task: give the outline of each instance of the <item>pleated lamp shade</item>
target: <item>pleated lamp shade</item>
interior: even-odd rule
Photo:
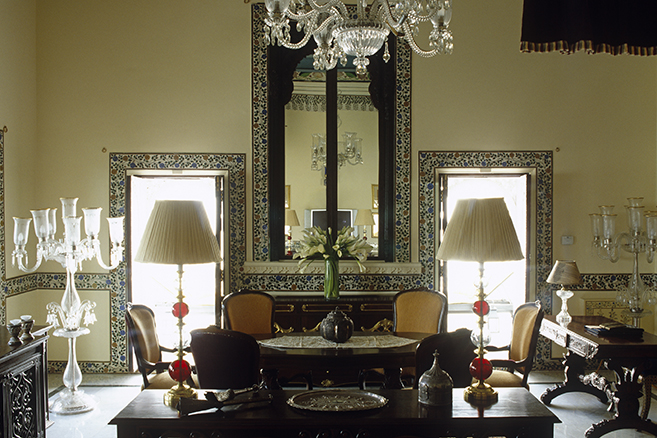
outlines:
[[[197,264],[222,261],[220,250],[216,237],[213,233],[203,205],[200,201],[163,200],[156,202],[149,219],[135,258],[137,262],[164,264]]]
[[[298,217],[295,210],[287,209],[285,213],[285,225],[288,226],[300,226],[299,222]]]
[[[359,209],[355,218],[354,225],[358,226],[375,225],[375,223],[371,209]]]
[[[457,201],[455,209],[449,222],[437,254],[437,258],[443,260],[475,261],[480,262],[521,260],[523,256],[515,229],[503,198],[488,198],[484,199],[464,199]]]
[[[554,265],[552,270],[547,278],[546,282],[552,284],[560,284],[564,285],[579,284],[581,283],[581,276],[575,261],[557,260]]]

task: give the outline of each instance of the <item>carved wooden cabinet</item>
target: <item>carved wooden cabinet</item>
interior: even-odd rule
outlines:
[[[318,326],[328,313],[338,308],[347,314],[353,321],[355,330],[371,331],[373,329],[379,331],[391,331],[393,318],[393,301],[394,293],[378,293],[364,292],[360,294],[342,295],[338,301],[326,301],[322,294],[286,293],[273,293],[276,300],[275,321],[279,330],[283,332],[301,332],[318,330]]]
[[[8,343],[10,336],[5,328],[0,333],[0,379],[2,403],[2,419],[0,425],[0,437],[20,438],[45,437],[47,413],[47,330],[35,331],[37,335],[32,341],[24,342],[21,346],[9,347]]]

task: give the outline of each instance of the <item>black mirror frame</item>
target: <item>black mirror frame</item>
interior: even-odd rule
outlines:
[[[386,243],[380,246],[380,259],[387,261],[410,262],[410,74],[411,49],[404,43],[397,47],[396,56],[388,62],[392,71],[373,94],[373,102],[377,99],[391,101],[390,111],[380,111],[380,118],[385,118],[385,123],[379,123],[381,141],[388,145],[380,156],[380,167],[386,171],[380,171],[379,190],[380,202],[387,205],[380,211],[380,236],[384,234]],[[254,170],[253,174],[254,206],[253,225],[254,261],[274,261],[282,258],[284,243],[284,179],[277,178],[276,169],[282,169],[278,155],[270,145],[277,142],[276,137],[271,137],[271,126],[283,116],[279,110],[268,103],[270,89],[274,88],[267,78],[269,49],[262,40],[265,11],[263,4],[252,4],[253,28],[253,130]],[[306,56],[301,49],[296,57]],[[280,209],[271,207],[280,204]]]

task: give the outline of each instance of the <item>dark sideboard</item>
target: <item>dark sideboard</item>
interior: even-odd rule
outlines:
[[[318,330],[318,326],[329,312],[338,308],[349,316],[354,321],[354,329],[358,331],[392,331],[393,313],[393,299],[396,292],[386,292],[376,293],[370,292],[342,294],[339,300],[333,301],[326,301],[321,293],[282,293],[272,293],[276,299],[275,322],[279,331],[284,332],[302,332]]]
[[[47,417],[47,332],[50,327],[35,327],[33,331],[34,339],[17,346],[8,346],[10,335],[6,329],[0,330],[0,374],[2,413],[2,419],[0,425],[0,437],[45,437]]]

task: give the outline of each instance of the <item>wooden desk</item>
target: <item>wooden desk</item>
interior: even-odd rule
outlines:
[[[117,426],[118,438],[137,438],[171,436],[182,436],[238,438],[265,437],[273,438],[340,437],[363,438],[367,437],[386,438],[409,436],[428,438],[444,436],[498,436],[542,438],[553,437],[553,424],[561,422],[528,391],[523,388],[499,388],[499,402],[485,409],[478,409],[463,401],[463,390],[454,389],[452,408],[425,408],[417,402],[417,390],[387,390],[371,391],[389,398],[388,406],[370,411],[347,413],[317,413],[297,410],[288,406],[285,401],[291,396],[302,391],[269,391],[273,396],[272,404],[257,408],[200,413],[179,419],[177,411],[164,405],[162,401],[164,390],[147,390],[142,392],[109,423]]]
[[[402,367],[415,367],[415,352],[418,342],[430,334],[405,332],[393,334],[398,336],[417,340],[418,341],[401,347],[383,348],[298,348],[280,349],[260,345],[260,364],[266,384],[268,389],[281,389],[277,379],[277,370],[286,368],[308,370],[353,370],[355,382],[360,369],[384,368],[385,372],[384,386],[388,389],[400,389],[402,385],[400,371]],[[262,334],[253,336],[258,340],[262,340],[281,335]],[[301,334],[290,333],[284,336],[320,336],[317,332]],[[367,332],[354,332],[354,336],[372,336],[378,334]],[[377,335],[390,336],[390,333]]]
[[[599,398],[604,404],[613,401],[615,416],[610,420],[604,420],[591,426],[586,432],[588,438],[599,437],[614,430],[628,428],[642,430],[657,436],[657,424],[641,419],[638,413],[642,386],[637,380],[649,364],[648,359],[657,358],[657,336],[645,332],[642,339],[634,340],[630,338],[597,337],[586,332],[584,325],[597,325],[611,320],[600,316],[573,316],[573,321],[566,326],[559,325],[556,321],[556,317],[545,315],[539,333],[557,344],[568,349],[564,362],[565,368],[565,378],[564,382],[546,390],[541,396],[541,400],[548,406],[555,397],[565,393],[575,391],[589,393]],[[618,379],[615,392],[605,378],[594,373],[584,376],[586,359],[603,360],[607,368],[614,371]]]

